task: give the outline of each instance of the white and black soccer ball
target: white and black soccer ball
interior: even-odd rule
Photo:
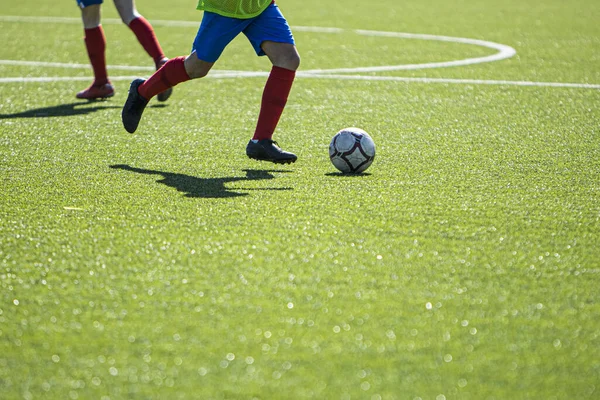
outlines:
[[[340,130],[332,139],[329,148],[329,153],[330,159],[334,166],[343,173],[360,173],[366,170],[372,163],[375,157],[375,146],[374,142],[367,132],[359,128],[353,127]]]

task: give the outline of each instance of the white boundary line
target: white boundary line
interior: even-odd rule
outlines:
[[[57,17],[35,16],[16,16],[0,15],[0,22],[11,22],[34,23],[53,23],[74,24],[81,25],[82,23],[81,18],[67,17]],[[200,21],[160,20],[155,20],[151,20],[151,24],[157,26],[191,27],[199,28]],[[102,18],[102,25],[119,25],[123,24],[122,20],[114,18]]]
[[[326,79],[349,80],[382,81],[387,81],[413,83],[431,83],[454,84],[487,85],[512,86],[546,87],[569,88],[600,89],[600,84],[574,83],[550,82],[517,81],[501,80],[458,79],[438,78],[401,77],[391,76],[372,76],[356,75],[310,74],[304,75],[300,73],[297,75],[304,77]]]
[[[307,78],[341,80],[380,81],[401,82],[410,83],[439,84],[486,85],[509,86],[536,87],[572,88],[587,89],[600,89],[600,84],[545,82],[521,81],[495,80],[460,79],[407,77],[381,76],[345,75],[321,74],[310,74],[298,73],[298,78]],[[12,78],[0,78],[0,83],[30,83],[37,82],[41,83],[54,82],[89,81],[90,77],[14,77]],[[205,79],[245,78],[258,77],[268,77],[268,72],[221,71],[220,72],[212,71]],[[130,81],[140,76],[116,76],[109,78],[113,81]]]
[[[73,69],[91,69],[90,64],[67,63],[51,62],[35,61],[13,60],[0,60],[0,65],[6,65],[30,67],[60,68]],[[114,65],[110,65],[106,68],[113,70],[120,70],[143,71],[154,71],[155,68],[148,66],[134,66]]]
[[[354,30],[355,33],[360,35],[422,40],[458,43],[478,46],[498,50],[498,53],[489,56],[442,62],[401,65],[372,67],[348,68],[307,70],[306,73],[350,73],[373,72],[438,68],[444,68],[469,65],[498,61],[510,58],[516,54],[516,50],[509,46],[492,42],[474,39],[434,35],[393,32],[362,30]]]
[[[520,81],[464,79],[424,78],[385,76],[345,75],[347,73],[375,72],[453,67],[503,60],[514,56],[516,52],[512,47],[497,43],[474,39],[434,35],[364,30],[348,30],[340,28],[324,27],[294,26],[295,31],[322,33],[338,33],[351,32],[360,35],[436,41],[459,43],[489,48],[499,51],[490,56],[443,62],[418,64],[330,69],[315,69],[298,72],[298,77],[306,78],[348,80],[381,81],[454,84],[489,85],[524,86],[570,88],[600,89],[600,84]],[[80,18],[56,17],[12,16],[0,16],[0,22],[62,23],[75,24],[81,24]],[[0,60],[0,65],[67,68],[78,69],[90,69],[89,64],[63,63],[11,60]],[[89,77],[13,77],[11,78],[0,78],[0,83],[54,82],[65,81],[88,81]],[[206,77],[215,79],[232,78],[265,77],[269,73],[263,72],[214,70]],[[184,21],[152,20],[153,24],[159,26],[192,27],[198,27],[199,21]],[[134,66],[112,65],[107,67],[112,70],[139,71],[153,71],[153,67],[145,66]],[[116,81],[131,81],[136,76],[117,76],[110,79]],[[122,24],[121,19],[104,19],[102,24]]]
[[[492,42],[474,39],[434,35],[393,32],[365,30],[350,30],[332,27],[294,26],[292,30],[299,31],[329,34],[333,33],[337,34],[349,32],[359,35],[394,38],[439,41],[479,46],[499,51],[497,53],[489,56],[441,62],[401,65],[351,68],[323,69],[316,69],[303,71],[307,73],[354,73],[425,69],[436,68],[446,68],[498,61],[513,57],[516,53],[515,49],[509,46]],[[13,22],[40,23],[66,23],[70,24],[81,23],[80,18],[20,16],[0,16],[0,21]],[[153,20],[152,24],[159,26],[198,27],[200,22],[192,21]],[[104,19],[102,24],[123,24],[120,19]],[[123,66],[118,67],[122,69],[127,69]],[[45,66],[56,66],[49,64]]]

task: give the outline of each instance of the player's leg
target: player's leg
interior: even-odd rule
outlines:
[[[124,127],[130,134],[136,130],[144,110],[150,99],[172,89],[173,86],[191,79],[201,78],[207,74],[215,63],[208,63],[198,59],[195,52],[186,57],[182,56],[168,60],[159,70],[146,80],[140,78],[133,81],[130,86],[128,97],[122,111],[122,119]]]
[[[93,100],[94,99],[110,97],[114,95],[114,89],[108,78],[105,55],[106,41],[103,29],[100,23],[101,19],[101,6],[102,0],[79,0],[78,3],[81,9],[81,13],[85,36],[84,40],[87,52],[94,74],[94,81],[91,86],[77,93],[76,98]]]
[[[81,11],[82,21],[85,29],[93,29],[99,27],[101,23],[101,8],[102,0],[89,0],[85,1],[81,1],[78,3],[81,7]]]
[[[264,52],[268,57],[274,67],[281,68],[295,72],[299,68],[300,62],[300,57],[296,47],[294,44],[270,41],[265,41],[260,45]]]
[[[166,57],[160,45],[152,26],[137,10],[133,0],[114,0],[115,6],[124,24],[125,24],[132,30],[139,42],[147,53],[154,61],[157,69],[165,62],[162,62]]]
[[[156,36],[155,32],[152,26],[136,9],[134,0],[114,0],[115,6],[122,20],[132,31],[135,35],[137,39],[149,56],[153,59],[157,70],[165,64],[168,60],[163,51]],[[158,101],[165,101],[172,95],[172,87],[157,95]]]
[[[164,66],[141,84],[138,89],[139,94],[146,99],[149,100],[158,94],[181,83],[191,79],[198,79],[207,75],[213,66],[215,62],[210,62],[199,59],[195,50],[187,57],[183,56],[174,58],[167,61]]]
[[[151,98],[173,86],[191,79],[197,79],[206,76],[229,42],[247,26],[250,21],[228,18],[209,12],[205,12],[193,46],[193,50],[188,57],[178,57],[170,60],[147,80],[139,79],[134,80],[130,87],[128,98],[123,109],[122,118],[125,129],[132,134],[136,130],[146,105]]]
[[[263,50],[269,58],[273,65],[264,88],[261,104],[261,108],[256,128],[253,139],[257,140],[266,139],[271,139],[287,102],[295,77],[295,73],[298,68],[300,63],[300,59],[296,48],[293,44],[269,41],[266,41],[261,44]]]
[[[293,154],[282,150],[272,139],[273,135],[284,109],[295,78],[295,71],[299,68],[300,58],[294,43],[294,39],[288,24],[276,5],[271,4],[245,32],[256,51],[258,55],[267,55],[273,65],[263,91],[260,111],[255,132],[247,147],[246,152],[250,158],[281,163],[295,162],[297,157]]]

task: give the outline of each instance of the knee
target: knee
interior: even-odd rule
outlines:
[[[190,78],[191,79],[197,79],[205,77],[208,73],[206,70],[198,68],[189,68],[189,70],[186,66],[186,72]]]
[[[122,21],[125,25],[129,26],[132,21],[140,17],[141,15],[135,10],[127,10],[122,12],[120,11],[119,13]]]
[[[300,57],[297,51],[292,53],[285,60],[285,66],[282,67],[288,69],[294,71],[295,71],[299,68],[300,64]]]
[[[295,47],[291,47],[285,51],[278,53],[273,57],[272,56],[272,61],[273,65],[279,67],[294,71],[298,70],[300,63],[300,57],[298,52]]]
[[[214,64],[200,60],[198,58],[195,52],[194,52],[186,58],[184,62],[184,65],[186,72],[191,79],[196,79],[201,78],[206,76]]]
[[[133,1],[129,0],[114,0],[114,4],[116,8],[123,23],[128,26],[135,19],[141,16],[138,12]]]
[[[135,18],[134,16],[128,15],[130,16],[125,16],[121,15],[121,19],[124,24],[128,26]]]

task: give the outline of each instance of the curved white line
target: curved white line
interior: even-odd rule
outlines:
[[[383,76],[341,75],[336,73],[361,72],[372,72],[445,67],[450,67],[502,60],[513,56],[517,53],[512,47],[488,41],[473,39],[434,35],[364,30],[354,30],[353,32],[360,35],[392,37],[410,39],[431,40],[460,43],[480,46],[498,50],[498,53],[489,56],[444,62],[389,66],[300,71],[298,77],[328,79],[387,81],[427,83],[500,85],[600,89],[600,84],[519,81],[427,78]],[[7,22],[60,23],[81,24],[80,18],[58,17],[12,16],[0,16],[0,21]],[[84,81],[88,81],[90,77],[9,77],[0,79],[0,83],[31,82]],[[34,66],[68,68],[90,68],[89,64],[62,63],[11,60],[0,60],[0,64],[9,65]],[[207,77],[216,79],[223,78],[264,77],[269,74],[265,72],[214,70]],[[342,33],[347,30],[340,28],[314,27],[309,26],[294,26],[293,30],[298,31],[321,33]],[[198,27],[198,21],[182,21],[152,20],[153,25],[184,27]],[[131,66],[111,65],[108,69],[119,70],[154,71],[151,66]],[[130,81],[137,76],[117,76],[110,79],[116,81]],[[121,19],[103,19],[103,24],[121,24]]]
[[[359,35],[387,37],[459,43],[484,47],[497,50],[497,53],[489,56],[442,62],[368,67],[306,70],[305,73],[362,73],[439,68],[444,68],[477,64],[498,61],[513,57],[516,53],[515,49],[509,46],[492,42],[474,39],[435,35],[365,30],[350,30],[332,27],[298,26],[292,26],[293,30],[298,31],[320,33],[334,33],[338,34],[350,31]],[[13,22],[59,23],[81,23],[80,18],[56,17],[16,16],[0,16],[0,21]],[[200,23],[195,21],[161,20],[151,20],[152,24],[157,26],[186,27],[197,27]],[[106,18],[101,21],[105,24],[122,24],[122,20]],[[124,66],[112,66],[113,69],[131,70],[131,68]],[[80,68],[78,66],[69,68]]]
[[[354,30],[354,32],[360,35],[371,36],[377,36],[412,39],[438,41],[458,43],[473,45],[498,50],[498,52],[489,56],[442,62],[411,64],[371,67],[348,68],[328,69],[316,69],[303,71],[307,73],[327,74],[332,73],[361,73],[424,69],[437,68],[443,68],[470,65],[482,63],[498,61],[513,57],[516,53],[515,49],[507,45],[486,41],[474,39],[455,37],[423,34],[362,30]]]

